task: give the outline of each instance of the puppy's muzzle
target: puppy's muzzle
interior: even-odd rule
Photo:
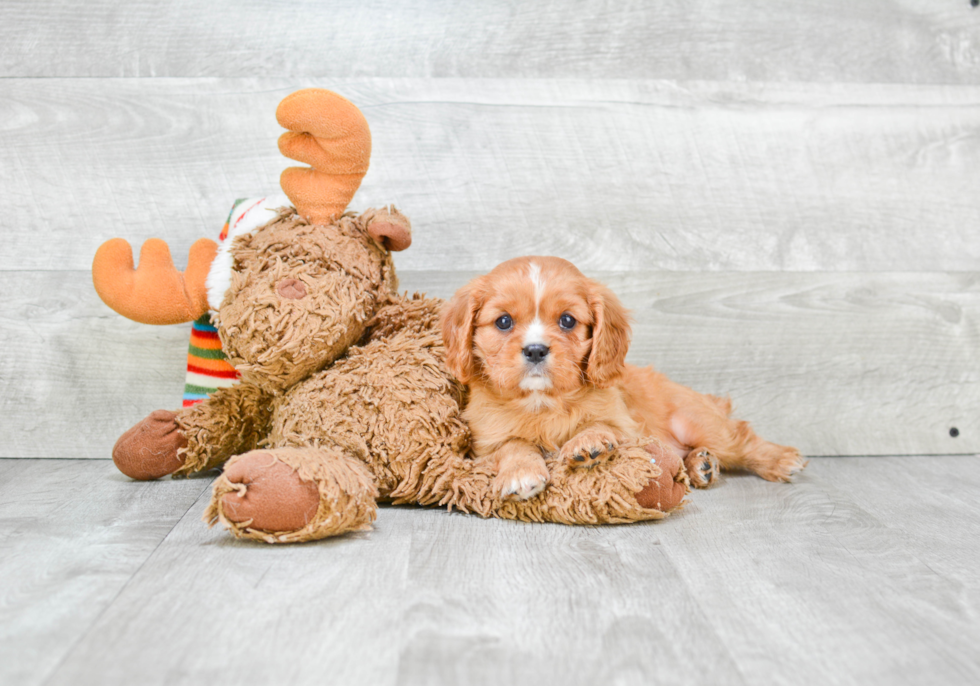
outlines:
[[[546,345],[540,344],[530,344],[532,345],[525,346],[522,351],[524,356],[527,361],[533,364],[538,364],[544,362],[551,350]]]

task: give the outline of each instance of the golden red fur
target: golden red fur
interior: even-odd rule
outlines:
[[[651,368],[639,368],[625,363],[631,332],[629,315],[616,296],[606,286],[582,275],[571,263],[556,257],[524,257],[508,261],[458,291],[443,313],[442,328],[449,369],[470,389],[469,401],[463,415],[472,430],[474,452],[481,456],[496,453],[498,468],[496,486],[504,499],[527,499],[544,489],[549,477],[541,451],[556,452],[572,466],[591,466],[621,443],[654,437],[684,458],[693,486],[706,487],[717,479],[719,468],[749,470],[770,481],[786,481],[806,464],[796,449],[765,442],[743,421],[731,420],[729,400],[699,393],[675,383]]]

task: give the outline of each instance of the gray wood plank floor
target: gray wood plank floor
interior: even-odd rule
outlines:
[[[0,684],[42,684],[109,605],[113,602],[181,518],[211,484],[209,479],[136,483],[121,475],[110,461],[34,460],[0,460]]]
[[[793,485],[772,484],[747,475],[728,475],[716,489],[694,493],[684,511],[659,523],[599,528],[528,525],[414,508],[382,508],[375,530],[324,542],[282,547],[238,541],[200,522],[211,479],[133,483],[114,473],[110,462],[90,460],[0,460],[0,684],[155,684],[642,684],[970,684],[980,679],[979,507],[980,456],[816,458]]]

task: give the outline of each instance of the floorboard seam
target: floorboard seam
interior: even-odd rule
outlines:
[[[40,682],[42,686],[47,686],[73,653],[79,644],[86,638],[102,617],[114,604],[157,551],[194,507],[206,491],[212,487],[216,477],[208,480],[208,482],[191,503],[182,515],[176,518],[172,526],[147,555],[138,567],[134,570],[112,598],[93,619],[88,628],[79,633],[78,637],[73,641],[71,646],[53,668]]]
[[[699,599],[697,594],[688,582],[687,577],[679,567],[672,556],[669,543],[661,539],[661,545],[668,561],[674,570],[683,586],[699,611],[702,619],[720,645],[724,647],[724,651],[728,655],[741,683],[746,686],[750,683],[747,679],[731,650],[717,630],[709,615]]]

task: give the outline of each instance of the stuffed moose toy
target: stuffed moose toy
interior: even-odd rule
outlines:
[[[680,505],[689,485],[680,459],[657,444],[625,446],[593,469],[573,469],[550,457],[551,482],[544,492],[525,502],[505,501],[493,492],[494,465],[468,455],[469,431],[459,417],[466,391],[446,368],[439,322],[442,300],[400,294],[391,253],[409,248],[412,233],[408,219],[393,207],[356,213],[345,211],[368,167],[371,143],[367,121],[354,105],[330,91],[308,88],[283,99],[276,118],[287,130],[278,141],[282,154],[311,166],[286,169],[281,176],[282,196],[238,202],[219,244],[203,238],[192,245],[185,272],[175,270],[166,243],[153,238],[144,244],[135,270],[130,245],[117,237],[98,249],[93,265],[93,282],[104,303],[125,317],[148,324],[191,322],[209,313],[236,380],[176,412],[156,410],[121,436],[113,450],[113,460],[124,474],[140,480],[197,473],[224,465],[205,516],[211,524],[221,521],[235,536],[278,543],[311,540],[371,527],[379,501],[444,506],[488,517],[573,524],[621,523],[661,518]]]

